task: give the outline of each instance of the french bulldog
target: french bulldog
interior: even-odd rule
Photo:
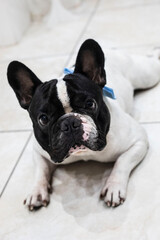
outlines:
[[[102,189],[100,195],[108,207],[116,207],[124,202],[126,198],[127,187],[130,174],[135,167],[143,160],[147,152],[149,144],[146,133],[143,128],[132,116],[133,97],[135,89],[144,89],[152,87],[158,83],[160,79],[160,63],[158,58],[143,56],[132,56],[124,55],[115,51],[108,51],[106,55],[107,59],[106,70],[104,53],[98,43],[91,39],[87,39],[81,46],[76,59],[74,71],[72,74],[68,74],[58,79],[54,79],[43,83],[28,67],[18,61],[14,61],[9,64],[7,74],[9,83],[14,91],[22,108],[27,110],[33,123],[34,137],[34,148],[33,157],[36,162],[36,166],[35,183],[31,192],[25,200],[24,203],[31,211],[39,207],[48,205],[50,197],[51,181],[53,173],[57,166],[61,164],[67,164],[82,160],[86,161],[91,160],[95,160],[101,162],[115,162],[113,169],[110,175]],[[106,84],[106,75],[107,77],[107,84],[113,88],[116,96],[116,100],[111,99],[103,95],[103,88]]]

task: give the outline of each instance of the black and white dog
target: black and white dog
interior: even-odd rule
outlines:
[[[28,207],[30,211],[41,206],[47,206],[49,199],[50,182],[53,172],[59,164],[66,164],[81,160],[95,160],[101,162],[115,162],[115,165],[100,194],[109,207],[114,207],[123,203],[126,197],[127,185],[131,171],[142,161],[147,152],[148,146],[148,142],[146,134],[142,127],[131,116],[134,90],[149,88],[158,83],[160,79],[160,62],[154,57],[127,56],[112,52],[107,52],[107,78],[109,85],[114,89],[117,100],[110,99],[103,96],[103,88],[106,83],[106,73],[104,67],[105,60],[103,51],[97,42],[89,38],[82,44],[77,57],[73,74],[69,74],[60,79],[56,79],[42,83],[30,69],[23,64],[17,61],[11,62],[8,67],[8,80],[16,95],[21,106],[28,111],[32,121],[35,136],[34,149],[34,159],[37,165],[36,170],[36,179],[33,189],[24,202]]]

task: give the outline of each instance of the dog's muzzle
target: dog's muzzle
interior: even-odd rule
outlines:
[[[52,137],[52,150],[53,148],[52,156],[52,160],[59,163],[63,161],[71,155],[83,154],[90,149],[95,149],[95,147],[97,139],[97,133],[95,125],[93,121],[89,116],[83,115],[76,113],[69,113],[64,115],[59,119],[57,123],[57,128],[53,129],[53,133],[55,132]]]

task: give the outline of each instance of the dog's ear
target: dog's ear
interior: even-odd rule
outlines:
[[[17,61],[14,61],[10,63],[8,67],[7,75],[9,83],[13,89],[17,97],[22,108],[27,109],[28,109],[35,91],[37,87],[38,86],[42,83],[37,77],[28,67],[21,63]]]
[[[104,68],[104,63],[105,61],[104,54],[99,44],[95,41],[91,39],[88,39],[82,44],[78,53],[75,65],[75,68],[74,72],[83,74],[93,81],[101,87],[105,87],[104,86],[106,83],[106,76]]]

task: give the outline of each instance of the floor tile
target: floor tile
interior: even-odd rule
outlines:
[[[132,8],[118,9],[116,11],[112,10],[108,11],[107,10],[102,12],[98,11],[89,25],[84,35],[82,40],[89,38],[93,38],[100,43],[104,50],[111,48],[133,47],[153,44],[154,46],[158,46],[160,42],[159,43],[160,35],[160,24],[159,26],[160,16],[159,12],[160,10],[160,4],[158,5],[152,5],[140,6],[136,8]],[[154,13],[151,18],[151,12]]]
[[[82,239],[97,240],[95,239],[105,240],[106,238],[114,240],[120,239],[149,239],[158,240],[160,235],[159,225],[160,217],[159,196],[160,198],[160,183],[159,170],[160,164],[159,160],[160,152],[158,137],[156,132],[160,132],[160,124],[146,124],[144,126],[149,136],[150,146],[149,152],[143,161],[135,170],[132,175],[129,183],[127,199],[123,206],[112,209],[108,209],[98,198],[103,183],[109,174],[112,166],[107,164],[100,164],[93,162],[85,163],[81,162],[63,167],[57,169],[53,181],[54,192],[51,196],[51,202],[49,206],[36,212],[28,212],[22,204],[24,197],[30,189],[33,184],[34,178],[34,166],[32,160],[31,142],[30,142],[9,183],[1,199],[0,208],[0,235],[3,240],[18,240],[22,239],[24,240],[33,239],[37,240],[46,239]]]
[[[0,93],[1,97],[0,106],[1,110],[0,119],[0,131],[15,130],[21,130],[30,129],[32,128],[30,119],[29,118],[27,111],[21,108],[13,91],[9,85],[7,79],[6,73],[9,62],[7,63],[0,64],[1,79],[0,86]],[[64,57],[54,57],[38,59],[27,60],[23,60],[23,63],[27,65],[42,81],[50,80],[59,77],[61,72],[62,72],[67,58],[68,56]]]
[[[1,148],[0,155],[0,194],[1,194],[4,187],[20,155],[26,143],[28,138],[29,138],[30,132],[16,132],[14,133],[0,133],[0,144]]]

